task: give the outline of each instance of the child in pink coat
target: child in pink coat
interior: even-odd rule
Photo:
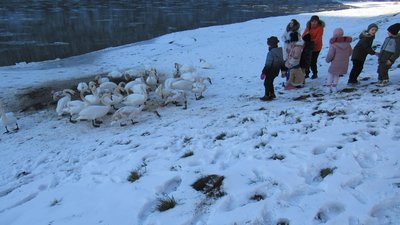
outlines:
[[[344,32],[342,28],[336,28],[334,31],[333,36],[330,40],[330,47],[326,59],[326,63],[331,63],[328,70],[329,73],[327,82],[327,86],[329,87],[331,92],[335,92],[338,84],[339,76],[347,73],[349,64],[349,59],[352,53],[352,49],[350,44],[352,40],[352,38],[348,36],[343,36]]]

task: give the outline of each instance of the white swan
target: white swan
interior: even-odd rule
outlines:
[[[187,66],[177,63],[174,64],[175,69],[174,76],[172,77],[177,78],[178,78],[182,75],[180,74],[187,73],[191,73],[195,71],[196,70],[194,66],[191,65]]]
[[[127,121],[131,121],[132,124],[134,124],[134,118],[141,113],[144,107],[144,105],[140,105],[139,107],[135,106],[124,106],[118,109],[112,116],[112,120],[111,125],[113,125],[117,123],[119,123],[120,126],[125,126]]]
[[[124,87],[125,91],[128,93],[140,92],[142,89],[147,90],[149,88],[146,83],[143,77],[141,77],[127,83]]]
[[[15,125],[17,127],[13,130],[15,131],[19,130],[19,128],[16,117],[14,115],[12,112],[5,112],[4,107],[2,103],[0,103],[0,110],[1,120],[4,127],[5,125],[6,132],[3,133],[10,133],[10,131],[8,129],[9,126]]]
[[[89,88],[88,84],[85,82],[80,82],[79,84],[78,82],[77,89],[79,92],[80,92],[84,90],[88,90]]]
[[[154,68],[152,68],[149,72],[149,74],[147,78],[146,79],[146,83],[148,86],[152,86],[154,87],[158,85],[159,81],[159,79],[157,75],[157,70]]]
[[[165,89],[163,84],[160,84],[155,91],[164,101],[164,105],[166,105],[170,103],[175,103],[173,104],[179,103],[183,103],[184,105],[184,109],[187,109],[187,99],[185,91],[173,89],[166,88]]]
[[[203,83],[205,82],[196,81],[193,83],[193,87],[192,91],[195,95],[196,100],[200,100],[200,99],[204,98],[203,93],[204,92],[208,89],[207,88],[206,84]]]
[[[93,81],[89,82],[89,89],[91,90],[84,90],[80,92],[80,95],[81,99],[89,105],[96,105],[100,104],[100,99],[95,85]],[[87,92],[90,93],[90,92],[93,94],[85,95],[83,94]]]
[[[89,105],[85,102],[80,100],[72,100],[74,101],[69,101],[63,111],[66,113],[68,113],[70,115],[69,120],[71,123],[76,123],[77,121],[72,117],[78,115],[80,111],[84,109],[84,108]]]
[[[192,86],[193,82],[188,80],[177,78],[169,78],[165,80],[164,85],[165,83],[165,88],[170,89],[177,89],[185,91],[190,91],[192,90]]]
[[[122,94],[122,92],[125,92],[124,88],[121,86],[117,86],[117,87],[113,92],[108,95],[107,94],[104,98],[104,103],[111,106],[115,109],[116,109],[116,105],[120,104],[123,101],[124,97]]]
[[[95,77],[95,80],[99,85],[105,83],[105,82],[109,82],[110,81],[109,78],[105,77],[100,77],[102,76],[98,75]]]
[[[114,78],[119,78],[123,77],[123,73],[121,73],[121,72],[117,70],[114,70],[110,72],[106,75],[111,78],[112,78],[116,79]]]
[[[142,92],[134,93],[130,94],[123,99],[122,104],[132,106],[139,106],[145,104],[148,98],[148,95],[146,91],[145,90]]]
[[[75,92],[73,90],[69,89],[64,89],[63,92],[63,96],[65,97],[60,98],[57,103],[56,110],[56,114],[57,112],[58,116],[63,116],[61,115],[65,112],[63,111],[69,101],[71,101],[71,95],[75,94]]]
[[[215,67],[209,63],[204,59],[201,58],[200,60],[200,64],[201,68],[206,69],[212,69]]]
[[[97,86],[96,93],[99,95],[101,95],[105,93],[111,93],[119,86],[116,83],[109,81],[101,83],[98,87]]]
[[[111,106],[106,104],[104,101],[104,98],[108,95],[110,95],[107,93],[103,95],[100,101],[105,105],[88,105],[86,106],[79,112],[78,117],[76,120],[91,120],[94,127],[98,127],[100,126],[98,122],[97,124],[97,119],[99,119],[103,117],[111,110]]]

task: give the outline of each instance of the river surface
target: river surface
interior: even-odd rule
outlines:
[[[346,8],[341,4],[332,0],[268,0],[261,1],[253,0],[238,0],[230,1],[222,0],[184,1],[170,0],[160,1],[138,0],[50,0],[0,0],[0,66],[12,65],[19,62],[29,62],[74,56],[109,47],[123,45],[149,39],[154,37],[173,32],[201,27],[241,22],[253,19],[274,16]]]

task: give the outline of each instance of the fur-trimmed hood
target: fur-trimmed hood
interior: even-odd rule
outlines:
[[[369,34],[367,30],[364,30],[364,31],[360,33],[359,38],[359,39],[366,38],[372,38],[370,37],[375,38],[375,35],[373,35]]]
[[[323,20],[319,20],[318,23],[318,25],[323,26],[321,27],[325,28],[325,22]],[[310,28],[311,26],[311,21],[308,21],[306,26]]]

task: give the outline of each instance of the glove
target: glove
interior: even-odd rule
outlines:
[[[263,80],[264,80],[266,76],[263,72],[260,76],[260,79]]]

